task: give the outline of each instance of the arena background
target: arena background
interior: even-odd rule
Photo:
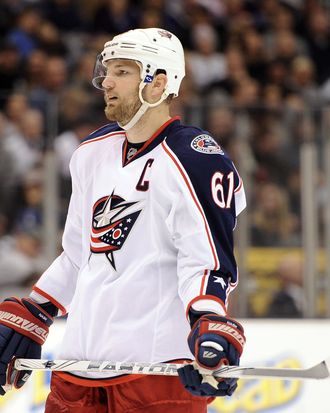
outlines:
[[[160,27],[173,31],[181,40],[186,50],[187,72],[179,98],[174,100],[172,112],[181,116],[182,122],[205,128],[232,157],[244,180],[249,206],[240,217],[235,234],[241,281],[231,296],[230,313],[248,324],[248,346],[241,362],[257,364],[293,363],[307,366],[327,356],[330,307],[330,197],[330,1],[322,0],[93,0],[2,0],[0,4],[0,299],[13,295],[26,295],[35,281],[61,250],[61,237],[71,188],[68,167],[69,157],[88,133],[105,123],[102,94],[91,86],[91,78],[95,59],[105,41],[120,32],[137,27]],[[274,383],[257,381],[243,384],[232,399],[219,399],[213,409],[225,412],[304,412],[325,394],[325,383]],[[17,411],[39,411],[48,390],[46,376],[36,373],[28,388],[0,399],[0,411],[7,412],[21,399],[25,400]],[[55,351],[57,337],[53,335],[45,350],[51,357]]]

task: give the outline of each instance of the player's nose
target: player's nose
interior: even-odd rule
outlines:
[[[109,76],[105,76],[102,82],[102,86],[103,88],[108,90],[109,89],[113,89],[115,85],[115,83],[111,77]]]

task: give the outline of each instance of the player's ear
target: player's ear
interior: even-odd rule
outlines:
[[[156,74],[154,79],[152,83],[151,84],[151,98],[156,101],[160,98],[164,91],[168,80],[166,74],[164,73],[158,73],[160,74]]]
[[[163,86],[163,89],[166,86],[167,82],[167,75],[164,73],[157,73],[154,79],[155,86]]]

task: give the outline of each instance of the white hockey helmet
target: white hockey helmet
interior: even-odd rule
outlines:
[[[128,59],[138,61],[141,65],[141,81],[148,83],[152,82],[154,76],[157,70],[164,70],[168,78],[166,89],[167,96],[171,94],[178,96],[180,85],[185,73],[184,51],[180,41],[175,35],[165,30],[157,28],[148,28],[131,30],[116,36],[110,41],[105,44],[102,52],[98,57],[98,61],[95,68],[93,78],[93,84],[96,88],[103,89],[102,82],[106,74],[105,63],[111,59]]]
[[[133,60],[139,63],[141,81],[139,87],[139,97],[142,105],[138,111],[127,125],[119,125],[128,131],[141,117],[149,107],[154,107],[158,105],[170,95],[177,97],[179,93],[180,84],[185,74],[185,64],[183,48],[179,39],[173,34],[165,30],[158,28],[148,28],[131,30],[116,36],[110,41],[105,44],[102,52],[98,57],[95,65],[92,83],[98,89],[104,90],[102,83],[107,74],[106,62],[112,59],[126,59]],[[167,76],[167,84],[163,93],[158,102],[151,104],[143,100],[142,90],[146,84],[151,83],[158,70],[164,71]]]

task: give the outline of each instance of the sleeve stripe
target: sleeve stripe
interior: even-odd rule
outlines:
[[[210,246],[212,253],[214,261],[214,270],[218,270],[220,267],[220,263],[217,255],[216,250],[208,224],[202,207],[199,202],[192,185],[188,177],[176,156],[170,149],[164,140],[161,145],[167,154],[172,160],[178,169],[186,184],[192,197],[194,202],[203,218],[204,224],[205,229]]]
[[[200,291],[200,295],[206,294],[205,293],[205,291],[204,291],[207,285],[206,278],[207,280],[210,273],[208,270],[205,270],[202,278],[201,286]]]
[[[62,315],[65,315],[67,312],[64,306],[63,306],[56,300],[48,294],[36,286],[34,285],[32,289],[37,293],[42,296],[48,300],[53,304],[61,311]]]

